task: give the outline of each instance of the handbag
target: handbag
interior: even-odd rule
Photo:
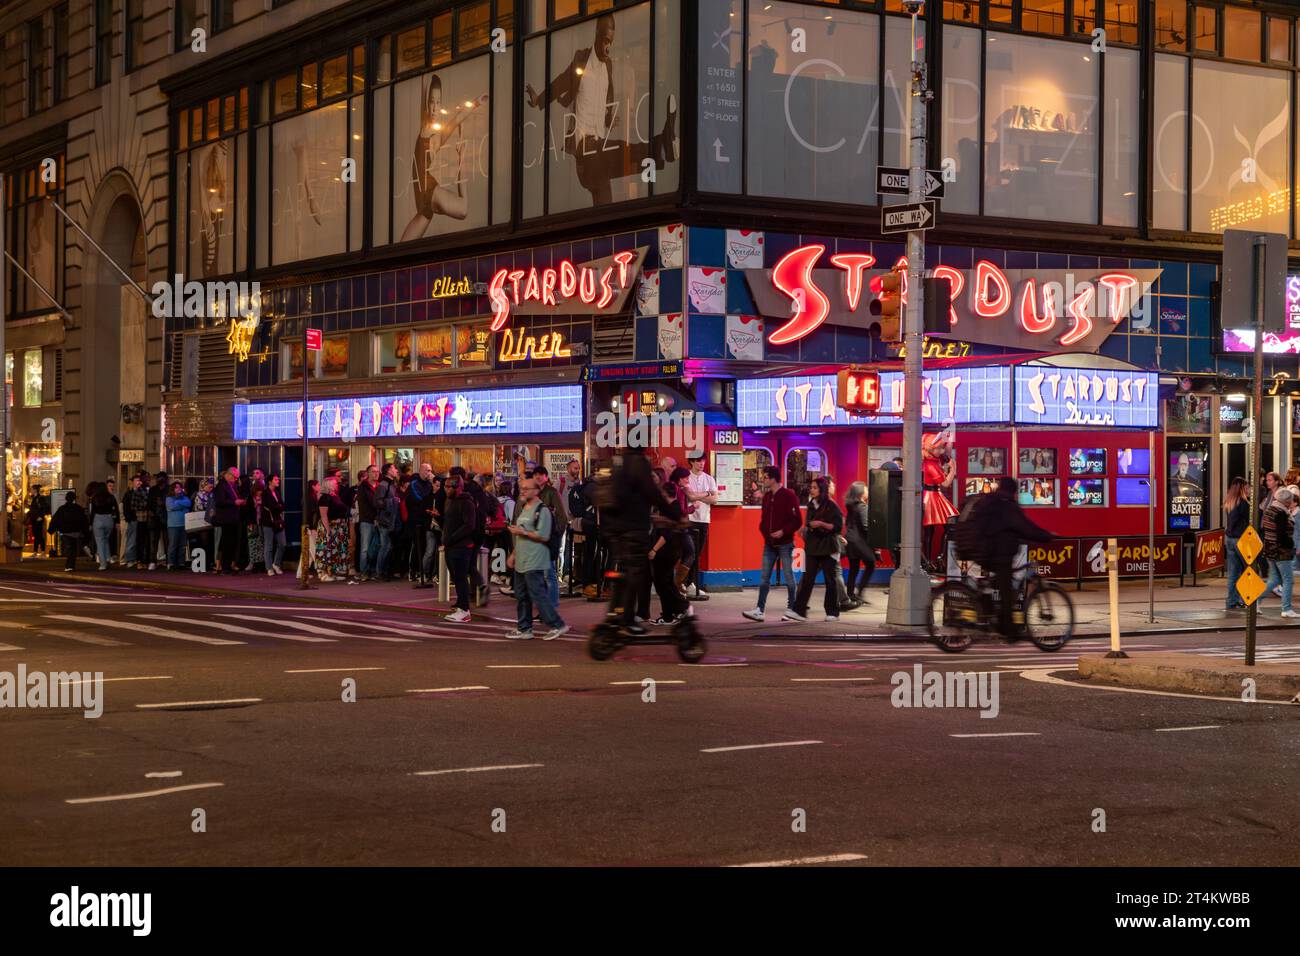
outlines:
[[[184,529],[187,533],[204,531],[209,530],[212,526],[209,516],[210,508],[208,513],[192,512],[186,512],[184,516]]]

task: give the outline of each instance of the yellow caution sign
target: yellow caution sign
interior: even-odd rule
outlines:
[[[1263,549],[1263,544],[1256,529],[1252,526],[1248,526],[1246,530],[1238,539],[1237,548],[1247,565],[1253,564]]]
[[[1253,568],[1248,566],[1238,579],[1236,583],[1236,590],[1247,606],[1252,605],[1266,591],[1266,584],[1259,574],[1255,572]]]

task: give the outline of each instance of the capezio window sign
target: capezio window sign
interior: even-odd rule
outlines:
[[[994,424],[1011,422],[1014,384],[1015,422],[1022,425],[1058,425],[1154,428],[1158,423],[1158,375],[1152,372],[1063,368],[1024,365],[1012,367],[981,367],[927,371],[923,380],[923,421],[927,423]],[[880,373],[881,412],[873,416],[852,415],[836,405],[836,375],[818,375],[739,380],[736,384],[737,422],[741,428],[800,427],[876,424],[897,425],[903,411],[903,373],[894,371]]]
[[[306,419],[310,439],[338,440],[508,434],[518,435],[583,431],[583,388],[579,384],[528,388],[434,392],[311,401]],[[234,406],[234,436],[237,441],[268,441],[301,439],[303,435],[302,403],[289,401]]]
[[[1095,352],[1119,322],[1134,312],[1160,274],[1160,269],[1005,270],[984,259],[969,271],[938,265],[929,274],[950,281],[949,318],[951,333],[966,342],[1039,351],[1066,350]],[[776,347],[797,342],[824,324],[870,327],[874,320],[868,309],[874,297],[871,281],[895,265],[907,266],[905,256],[894,263],[880,263],[869,253],[838,253],[826,259],[833,268],[816,268],[827,252],[823,244],[810,244],[787,252],[771,270],[745,270],[746,279],[759,311],[767,317],[790,316],[784,323],[774,323],[768,341]],[[903,304],[908,301],[906,275],[902,289]]]

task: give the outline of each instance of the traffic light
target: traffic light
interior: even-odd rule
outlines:
[[[870,302],[869,309],[871,315],[878,317],[882,342],[902,342],[901,308],[902,302],[902,286],[904,279],[904,270],[900,265],[887,273],[873,276],[870,282],[870,289],[877,296]]]

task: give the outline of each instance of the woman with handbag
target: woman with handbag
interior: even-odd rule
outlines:
[[[267,575],[272,576],[284,573],[281,564],[286,545],[286,535],[284,521],[284,505],[280,490],[281,480],[279,474],[271,474],[268,479],[262,497],[262,506],[259,521],[260,532],[262,536]]]

